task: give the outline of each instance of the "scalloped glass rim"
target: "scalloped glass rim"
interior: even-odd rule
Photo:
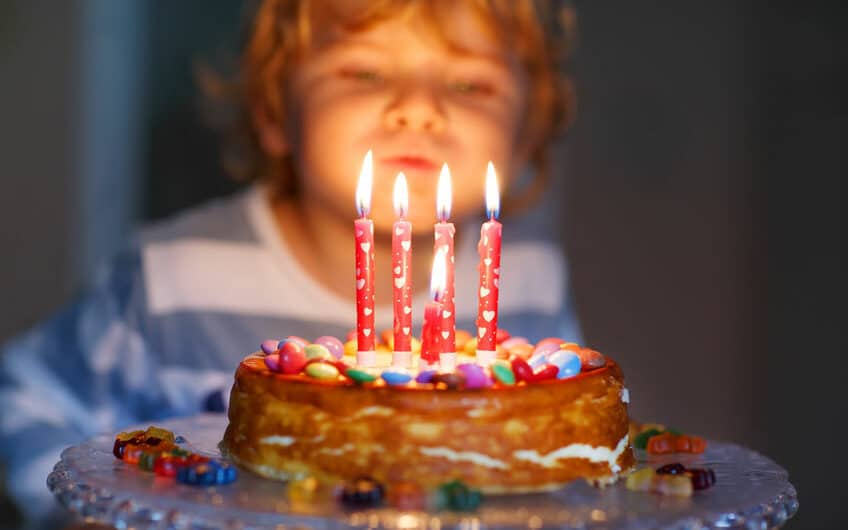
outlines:
[[[715,487],[685,499],[626,491],[622,483],[599,490],[579,481],[553,493],[488,497],[476,512],[403,512],[389,508],[360,511],[345,511],[331,499],[324,498],[309,502],[287,499],[285,483],[266,480],[242,470],[236,483],[216,488],[195,488],[152,476],[115,459],[111,452],[114,435],[102,435],[65,450],[46,483],[61,504],[87,521],[109,524],[118,528],[220,530],[298,527],[330,529],[339,528],[383,528],[404,530],[453,528],[467,530],[483,528],[613,528],[640,529],[777,528],[796,513],[799,505],[795,488],[789,483],[787,472],[768,458],[736,444],[710,441],[704,455],[673,455],[651,458],[649,464],[655,467],[675,460],[687,466],[712,467],[719,478]],[[155,423],[185,437],[195,451],[220,456],[217,446],[227,422],[225,415],[206,414]],[[637,450],[642,463],[647,455]]]

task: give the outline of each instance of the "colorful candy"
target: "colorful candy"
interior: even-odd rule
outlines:
[[[692,485],[695,490],[701,490],[706,489],[714,485],[716,481],[716,476],[714,470],[707,468],[688,468],[686,471],[686,475],[688,475],[692,481]]]
[[[275,352],[279,347],[279,340],[270,339],[262,342],[260,347],[262,351],[266,354],[271,354]]]
[[[673,463],[662,466],[655,471],[651,468],[645,468],[635,472],[628,476],[625,487],[632,491],[647,491],[666,495],[691,496],[693,491],[707,489],[716,483],[715,474],[712,469],[704,468],[686,468],[680,463]]]
[[[634,438],[633,444],[634,448],[643,450],[647,448],[647,444],[649,439],[654,436],[661,434],[663,431],[655,428],[651,428],[643,431],[636,435]]]
[[[574,352],[567,350],[558,350],[548,356],[548,362],[558,368],[557,379],[563,379],[572,377],[580,373],[581,369],[581,362],[579,357]]]
[[[283,344],[279,350],[279,368],[282,373],[291,375],[300,373],[306,365],[307,361],[303,346],[299,343],[294,341],[290,341]]]
[[[686,468],[680,463],[673,463],[662,466],[656,470],[656,473],[661,474],[668,474],[677,475],[682,474],[686,472]]]
[[[517,357],[511,360],[511,366],[517,381],[531,382],[533,378],[533,370],[526,361]]]
[[[456,350],[459,352],[465,349],[467,343],[472,339],[472,335],[468,331],[459,329],[456,331],[455,338]],[[476,339],[475,341],[475,348],[476,346]]]
[[[407,372],[394,368],[393,369],[382,371],[381,377],[386,383],[392,386],[404,385],[412,381],[412,376]]]
[[[501,360],[496,360],[491,366],[491,370],[494,378],[499,382],[505,385],[514,385],[516,382],[516,378],[511,366],[508,362]]]
[[[431,383],[432,379],[438,372],[437,370],[423,370],[416,376],[415,380],[417,383],[424,384]]]
[[[556,378],[559,372],[559,367],[552,365],[548,364],[543,366],[539,369],[534,371],[531,379],[529,380],[532,382],[539,382]]]
[[[265,356],[263,360],[265,364],[268,369],[274,372],[280,372],[280,357],[278,353],[273,353]]]
[[[515,346],[527,344],[530,342],[524,337],[511,337],[507,339],[500,344],[502,346],[508,350]]]
[[[301,337],[292,335],[285,338],[278,342],[278,349],[281,349],[285,344],[289,343],[293,343],[300,344],[301,348],[305,348],[309,343],[309,341]]]
[[[364,508],[377,506],[382,502],[384,494],[383,486],[375,480],[369,477],[360,477],[343,485],[340,497],[341,502],[347,506],[355,508]]]
[[[536,348],[539,348],[549,344],[555,346],[555,350],[563,349],[562,346],[567,342],[557,337],[548,337],[543,339],[536,344]]]
[[[321,380],[330,380],[337,379],[339,375],[339,370],[331,364],[322,362],[311,362],[306,365],[305,371],[308,376]]]
[[[331,355],[337,359],[341,359],[344,354],[344,345],[338,338],[331,336],[322,336],[315,339],[312,343],[324,346],[329,351]]]
[[[175,444],[184,441],[181,437],[176,437],[171,431],[151,426],[145,431],[122,432],[117,435],[113,449],[115,456],[130,464],[137,464],[140,470],[153,473],[157,476],[166,478],[175,477],[181,482],[200,485],[226,484],[236,479],[236,469],[226,462],[211,460],[207,457],[186,451]]]
[[[668,431],[652,436],[648,439],[646,449],[651,454],[665,454],[677,452],[694,453],[703,453],[706,447],[706,443],[704,439],[700,437],[673,433]]]
[[[427,502],[427,496],[425,491],[417,484],[413,482],[399,482],[389,485],[387,493],[387,501],[393,507],[400,510],[422,510],[426,508]]]
[[[519,357],[526,360],[530,358],[534,349],[533,345],[526,343],[521,344],[517,344],[507,348],[507,347],[502,345],[498,345],[498,349],[506,350],[507,357],[512,356]],[[504,344],[508,342],[513,339],[508,339]],[[500,355],[497,357],[502,358]]]
[[[541,356],[546,358],[551,355],[557,352],[561,351],[560,343],[549,341],[547,342],[541,342],[534,348],[532,353],[532,357]]]
[[[579,348],[576,352],[579,357],[584,370],[591,370],[600,368],[606,365],[606,359],[601,353],[595,350],[587,348]]]
[[[491,386],[492,381],[481,366],[475,363],[464,363],[457,366],[457,370],[463,374],[465,378],[465,388],[473,389],[476,388],[483,388]]]
[[[317,359],[324,360],[335,359],[335,358],[326,347],[320,344],[309,344],[304,349],[304,353],[307,360]]]
[[[465,376],[460,372],[451,372],[449,373],[439,373],[434,375],[431,379],[431,383],[435,384],[437,389],[443,389],[454,390],[462,388],[465,383]]]
[[[460,511],[470,511],[476,509],[480,504],[482,500],[482,495],[480,491],[471,489],[459,480],[440,485],[436,492],[437,497],[436,504],[438,508]]]
[[[355,382],[360,384],[369,383],[376,381],[377,377],[376,375],[364,369],[358,368],[349,368],[345,371],[345,375]]]
[[[693,489],[692,481],[688,477],[683,475],[657,474],[653,469],[648,467],[632,473],[627,477],[625,485],[628,490],[633,491],[658,493],[664,495],[683,496],[687,497],[692,495]]]
[[[225,462],[214,460],[210,460],[207,462],[190,464],[178,469],[176,474],[176,478],[178,482],[190,485],[202,486],[221,485],[229,484],[235,480],[237,476],[236,469],[230,464]]]

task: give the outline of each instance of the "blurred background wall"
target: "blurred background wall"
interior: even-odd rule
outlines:
[[[576,301],[588,343],[621,361],[632,392],[634,417],[752,446],[787,467],[800,493],[801,512],[788,528],[838,528],[845,511],[840,505],[842,480],[836,468],[845,431],[841,424],[848,401],[841,394],[846,340],[841,326],[844,264],[841,197],[826,186],[841,175],[847,86],[842,71],[848,56],[838,2],[612,2],[576,1],[579,35],[574,70],[579,96],[578,117],[558,154],[560,173],[556,190]],[[26,329],[71,299],[137,223],[161,217],[235,189],[217,165],[217,138],[201,123],[191,67],[201,60],[219,64],[233,58],[244,10],[240,1],[7,0],[0,4],[0,273],[0,341]]]

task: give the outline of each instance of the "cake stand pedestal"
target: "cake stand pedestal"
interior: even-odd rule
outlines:
[[[280,529],[386,528],[404,530],[479,530],[485,528],[523,529],[562,528],[645,529],[778,528],[799,509],[795,490],[788,480],[788,473],[773,461],[749,449],[729,443],[710,441],[705,454],[652,457],[646,463],[655,467],[678,460],[688,467],[712,467],[717,477],[716,485],[687,499],[627,491],[622,483],[599,490],[580,480],[552,493],[486,497],[475,512],[405,512],[390,508],[356,511],[346,510],[326,495],[307,502],[288,497],[286,483],[266,480],[243,470],[231,485],[203,488],[185,485],[147,473],[116,459],[111,453],[114,435],[102,435],[65,450],[46,483],[62,505],[89,522],[110,524],[120,528],[151,529]],[[184,437],[196,452],[220,457],[217,447],[228,421],[225,416],[207,414],[154,423]],[[646,462],[646,455],[639,455],[640,465]]]

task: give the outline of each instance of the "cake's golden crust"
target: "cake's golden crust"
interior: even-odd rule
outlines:
[[[347,384],[317,382],[301,376],[286,376],[267,371],[261,358],[248,356],[237,369],[229,407],[229,423],[222,444],[224,449],[236,462],[259,474],[278,479],[310,475],[331,481],[366,475],[384,482],[414,481],[428,488],[455,478],[489,493],[549,490],[577,478],[606,481],[633,466],[634,460],[628,440],[627,405],[622,402],[623,377],[618,366],[610,360],[606,367],[567,380],[480,390],[437,390],[418,388],[365,387]]]

